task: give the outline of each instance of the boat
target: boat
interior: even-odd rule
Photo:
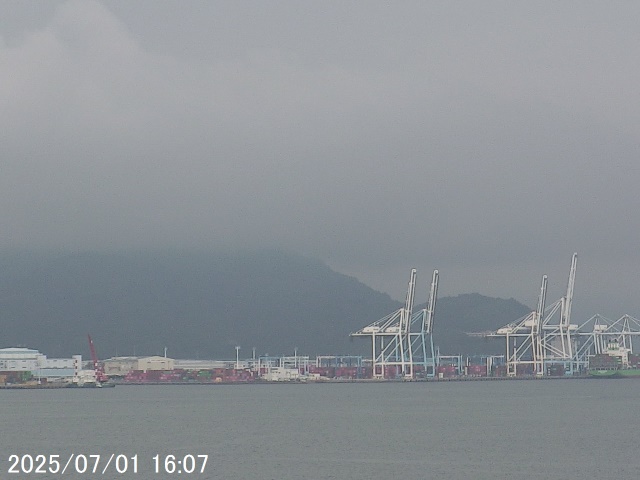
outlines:
[[[588,373],[592,378],[623,378],[636,377],[640,378],[640,367],[637,356],[632,354],[630,349],[619,344],[618,340],[614,339],[608,342],[607,347],[604,353],[595,355],[590,358]]]
[[[615,378],[640,377],[640,368],[628,368],[624,369],[589,369],[589,375],[594,378]]]
[[[69,388],[112,388],[116,386],[114,382],[73,382],[65,385]]]
[[[99,382],[95,384],[96,388],[113,388],[117,385],[115,383],[108,381],[106,382]]]

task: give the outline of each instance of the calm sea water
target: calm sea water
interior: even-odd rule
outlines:
[[[598,479],[602,478],[635,479],[640,477],[640,437],[638,431],[640,380],[571,380],[557,381],[447,382],[440,383],[205,386],[120,386],[114,389],[0,391],[0,478],[189,478],[234,480],[367,479]],[[110,467],[106,474],[73,474],[74,462],[64,474],[8,474],[10,454],[59,454],[63,463],[72,454],[101,454],[100,472],[110,454],[138,455],[138,472],[119,475]],[[164,469],[164,455],[209,455],[204,473],[156,474],[152,456],[161,455],[160,468]],[[196,461],[198,473],[202,460]]]

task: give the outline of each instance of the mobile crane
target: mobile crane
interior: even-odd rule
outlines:
[[[96,378],[96,386],[104,386],[104,384],[108,382],[108,378],[104,371],[103,366],[99,363],[94,344],[90,334],[88,334],[88,338],[91,356]]]

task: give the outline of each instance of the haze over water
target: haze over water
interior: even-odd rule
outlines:
[[[565,381],[514,381],[364,384],[213,386],[121,386],[108,390],[0,391],[0,414],[2,421],[0,478],[60,478],[60,474],[7,474],[10,454],[59,454],[64,461],[71,454],[138,454],[138,474],[116,475],[112,469],[101,478],[189,478],[239,480],[436,478],[441,479],[531,479],[638,478],[640,460],[637,455],[637,425],[631,409],[640,394],[640,381],[569,380]],[[152,458],[155,454],[210,455],[204,474],[155,475]],[[77,475],[66,472],[64,478],[87,478],[98,474]]]

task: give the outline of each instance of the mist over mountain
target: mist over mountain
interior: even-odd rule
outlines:
[[[50,357],[67,356],[76,353],[88,355],[87,332],[93,336],[99,356],[163,354],[165,346],[173,358],[235,358],[235,345],[241,346],[241,358],[250,357],[254,346],[258,354],[293,354],[295,347],[301,355],[334,354],[369,354],[370,343],[364,339],[350,339],[349,334],[399,308],[400,304],[388,295],[375,291],[356,279],[333,271],[320,261],[293,254],[270,250],[237,254],[157,252],[151,253],[6,253],[0,256],[0,348],[21,345],[38,349]],[[467,337],[464,332],[496,328],[526,314],[530,309],[515,301],[489,298],[474,293],[438,299],[433,338],[443,353],[502,353],[502,344]]]
[[[472,294],[463,294],[452,297],[444,297],[438,300],[436,307],[436,314],[434,324],[434,342],[440,346],[441,354],[466,354],[470,355],[489,354],[504,354],[505,348],[504,340],[473,337],[469,337],[466,333],[483,332],[487,330],[494,330],[511,322],[529,313],[531,309],[512,298],[508,299],[493,298],[474,293]]]

